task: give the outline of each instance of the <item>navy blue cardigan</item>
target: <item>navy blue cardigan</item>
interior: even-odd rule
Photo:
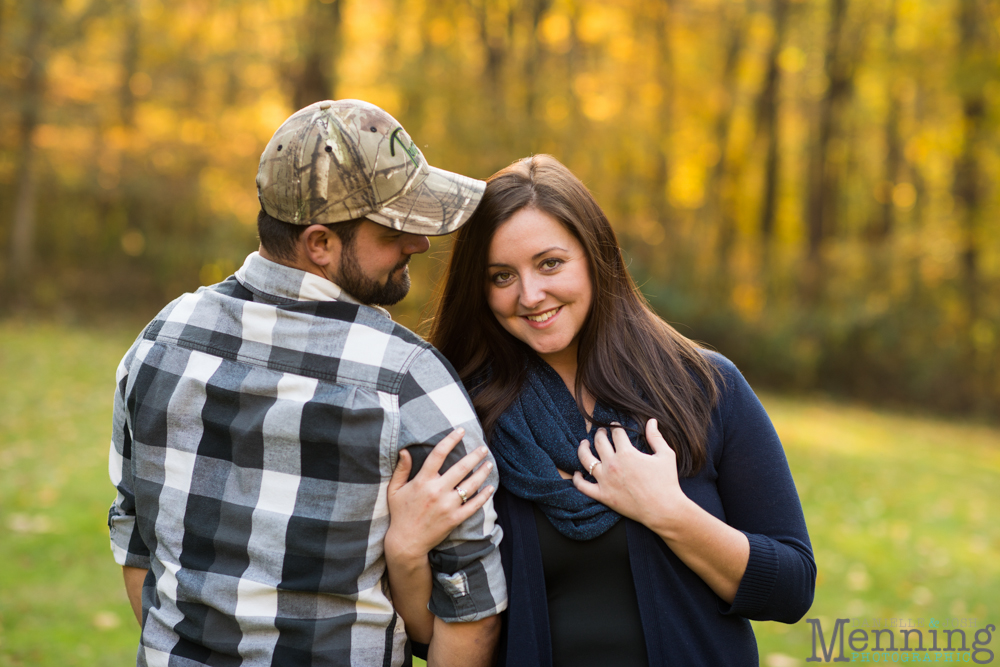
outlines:
[[[709,429],[707,462],[697,475],[679,480],[684,493],[701,507],[746,534],[750,545],[749,562],[733,603],[726,604],[670,550],[662,539],[640,524],[625,518],[629,555],[650,665],[719,666],[758,665],[757,647],[749,619],[795,622],[805,614],[813,600],[816,568],[799,499],[778,437],[761,403],[734,365],[722,355],[708,353],[726,380]],[[552,667],[546,592],[540,548],[531,504],[505,490],[502,485],[495,497],[495,505],[504,534],[500,549],[508,586],[509,606],[504,613],[498,665],[502,667]]]

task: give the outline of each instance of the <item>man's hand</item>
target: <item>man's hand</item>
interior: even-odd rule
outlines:
[[[142,623],[142,589],[145,578],[149,570],[133,567],[123,566],[123,575],[126,591],[136,619],[141,629]]]

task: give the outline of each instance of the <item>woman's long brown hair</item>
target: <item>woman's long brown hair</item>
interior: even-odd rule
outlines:
[[[489,246],[498,228],[520,209],[533,208],[549,214],[568,228],[579,239],[588,257],[593,290],[592,308],[580,332],[575,396],[581,406],[584,387],[601,404],[632,416],[640,424],[656,417],[662,435],[676,452],[679,474],[689,476],[701,469],[706,457],[706,433],[722,376],[695,345],[654,313],[626,269],[618,242],[607,218],[587,188],[565,166],[549,155],[538,155],[518,161],[490,177],[483,199],[469,221],[457,232],[445,281],[429,339],[451,362],[473,396],[473,403],[488,439],[499,416],[514,402],[526,378],[530,348],[503,329],[487,304]]]

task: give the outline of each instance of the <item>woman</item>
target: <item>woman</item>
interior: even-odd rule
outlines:
[[[757,665],[757,651],[749,619],[796,622],[812,603],[816,569],[798,497],[779,440],[764,410],[736,368],[724,357],[697,347],[652,312],[626,270],[616,238],[605,215],[583,184],[553,157],[540,155],[518,161],[490,178],[480,207],[457,235],[430,341],[451,361],[468,388],[497,462],[501,485],[494,502],[505,535],[501,546],[510,597],[499,647],[501,665]],[[428,598],[393,572],[391,553],[425,554],[451,526],[446,511],[461,511],[451,480],[422,471],[436,496],[414,484],[405,504],[392,498],[402,479],[392,487],[389,501],[397,546],[386,545],[394,599],[413,609]],[[440,507],[422,520],[416,507]],[[426,627],[426,621],[403,614],[406,623]],[[467,461],[455,479],[475,465]]]

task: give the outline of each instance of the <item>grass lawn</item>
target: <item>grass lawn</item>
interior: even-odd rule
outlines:
[[[902,416],[829,403],[766,396],[764,402],[780,434],[804,507],[819,571],[815,601],[806,618],[819,618],[829,641],[835,618],[856,618],[848,629],[859,627],[860,619],[934,619],[977,618],[976,628],[989,622],[1000,626],[1000,460],[1000,430],[912,416]],[[792,626],[776,623],[755,623],[762,664],[775,667],[798,664],[812,654],[812,627],[804,620]],[[993,641],[990,648],[999,653],[1000,641]]]
[[[782,437],[804,505],[820,571],[815,603],[807,618],[821,618],[828,637],[835,618],[973,618],[1000,624],[1000,430],[927,418],[897,415],[825,402],[766,396],[764,401]],[[107,332],[68,329],[49,325],[0,323],[0,535],[0,666],[133,665],[138,632],[107,544],[106,512],[114,494],[106,473],[115,366],[138,330]],[[804,621],[792,626],[756,623],[762,664],[773,667],[803,664],[811,653],[811,626]]]

